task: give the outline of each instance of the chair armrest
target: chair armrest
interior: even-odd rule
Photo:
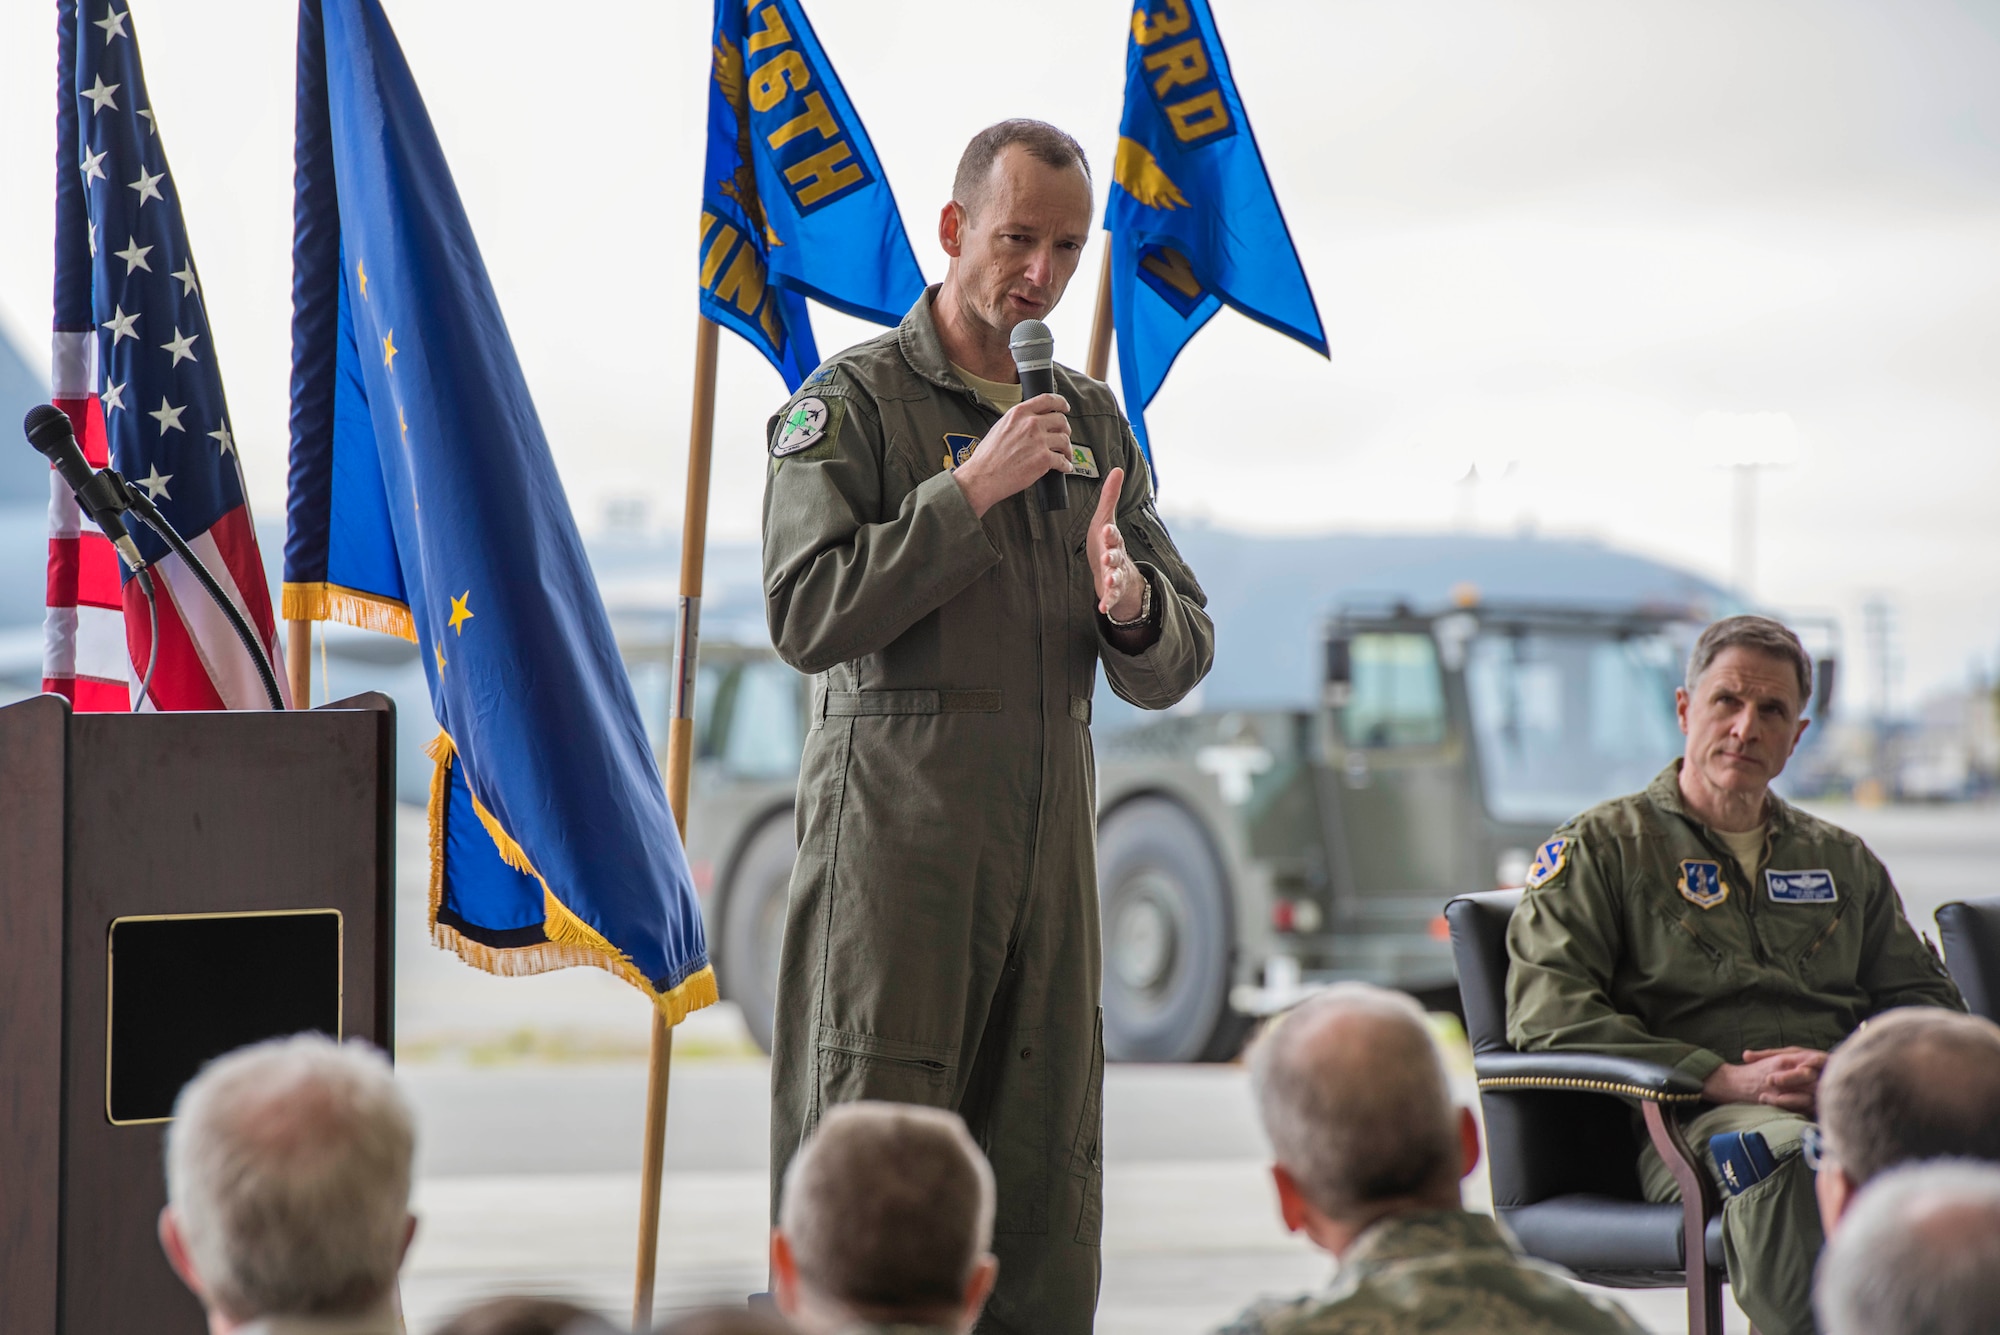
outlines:
[[[1474,1064],[1479,1088],[1483,1091],[1532,1090],[1570,1091],[1616,1095],[1659,1104],[1677,1105],[1701,1102],[1702,1083],[1684,1072],[1641,1060],[1566,1050],[1562,1052],[1492,1052],[1476,1055]]]

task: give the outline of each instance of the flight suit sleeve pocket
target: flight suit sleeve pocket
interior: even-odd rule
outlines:
[[[1083,1109],[1073,1142],[1069,1165],[1071,1174],[1084,1180],[1083,1198],[1074,1238],[1076,1242],[1093,1247],[1100,1245],[1102,1226],[1102,1162],[1103,1012],[1100,1006],[1096,1014],[1092,1053]]]

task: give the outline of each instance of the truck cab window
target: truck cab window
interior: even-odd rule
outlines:
[[[1672,702],[1677,653],[1664,635],[1638,635],[1614,639],[1590,634],[1484,633],[1472,643],[1466,667],[1466,684],[1487,809],[1497,819],[1557,824],[1606,797],[1641,789],[1680,749]]]
[[[726,770],[735,777],[768,779],[793,777],[797,773],[803,742],[800,676],[782,662],[774,661],[749,662],[734,670],[717,695],[715,716],[718,733],[712,740]]]
[[[1349,702],[1342,711],[1342,736],[1349,747],[1378,748],[1434,746],[1443,742],[1446,730],[1445,703],[1435,644],[1429,635],[1416,633],[1377,633],[1354,635],[1350,652],[1352,684]]]

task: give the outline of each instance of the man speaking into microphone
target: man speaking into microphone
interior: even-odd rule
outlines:
[[[1119,697],[1153,710],[1179,702],[1209,670],[1214,642],[1203,593],[1153,509],[1149,472],[1109,388],[1058,365],[1052,392],[1024,400],[1010,340],[1020,323],[1047,317],[1075,272],[1094,217],[1088,164],[1073,138],[1041,122],[1014,119],[983,130],[964,151],[938,229],[949,267],[895,330],[829,358],[770,423],[763,554],[767,617],[778,654],[815,681],[798,797],[799,856],[793,873],[777,997],[773,1074],[773,1193],[802,1141],[830,1105],[867,1098],[957,1109],[990,1159],[997,1179],[997,1286],[977,1330],[1057,1335],[1091,1330],[1099,1277],[1102,1052],[1091,701],[1099,663]]]

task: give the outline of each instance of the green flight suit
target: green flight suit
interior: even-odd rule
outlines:
[[[841,353],[817,370],[772,423],[763,548],[768,623],[780,657],[815,680],[795,816],[799,843],[782,949],[774,1031],[772,1141],[773,1204],[790,1158],[830,1104],[881,1098],[959,1110],[990,1159],[997,1179],[998,1285],[977,1329],[1054,1335],[1091,1330],[1099,1278],[1102,1048],[1091,702],[1099,662],[1116,694],[1143,708],[1166,708],[1188,693],[1210,668],[1214,636],[1202,593],[1153,509],[1148,469],[1108,388],[1058,366],[1074,441],[1092,452],[1100,477],[1068,476],[1069,509],[1045,513],[1031,488],[976,517],[946,464],[999,419],[951,370],[932,319],[933,288],[894,331]],[[1153,589],[1152,644],[1130,655],[1107,642],[1084,542],[1105,474],[1126,468],[1117,519],[1132,558]]]
[[[1327,1291],[1293,1301],[1258,1303],[1219,1331],[1218,1335],[1504,1335],[1637,1335],[1644,1330],[1617,1304],[1577,1288],[1559,1268],[1525,1257],[1507,1231],[1491,1217],[1463,1211],[1421,1211],[1391,1216],[1364,1230],[1342,1259],[1333,1284]]]
[[[1828,1051],[1874,1014],[1905,1005],[1965,1006],[1939,960],[1910,925],[1889,874],[1858,837],[1770,796],[1763,870],[1754,885],[1720,838],[1688,816],[1681,801],[1678,759],[1641,793],[1600,804],[1566,824],[1542,851],[1509,928],[1508,1034],[1519,1050],[1584,1050],[1651,1061],[1703,1080],[1725,1062],[1739,1063],[1745,1050],[1795,1046]],[[1781,1166],[1769,1178],[1724,1202],[1725,1254],[1737,1302],[1765,1335],[1811,1332],[1810,1293],[1813,1267],[1822,1239],[1810,1177],[1796,1151],[1804,1118],[1754,1104],[1702,1108],[1685,1127],[1713,1174],[1707,1137],[1729,1131],[1762,1130]],[[1641,1182],[1649,1200],[1679,1200],[1670,1175],[1650,1145],[1640,1155]]]

